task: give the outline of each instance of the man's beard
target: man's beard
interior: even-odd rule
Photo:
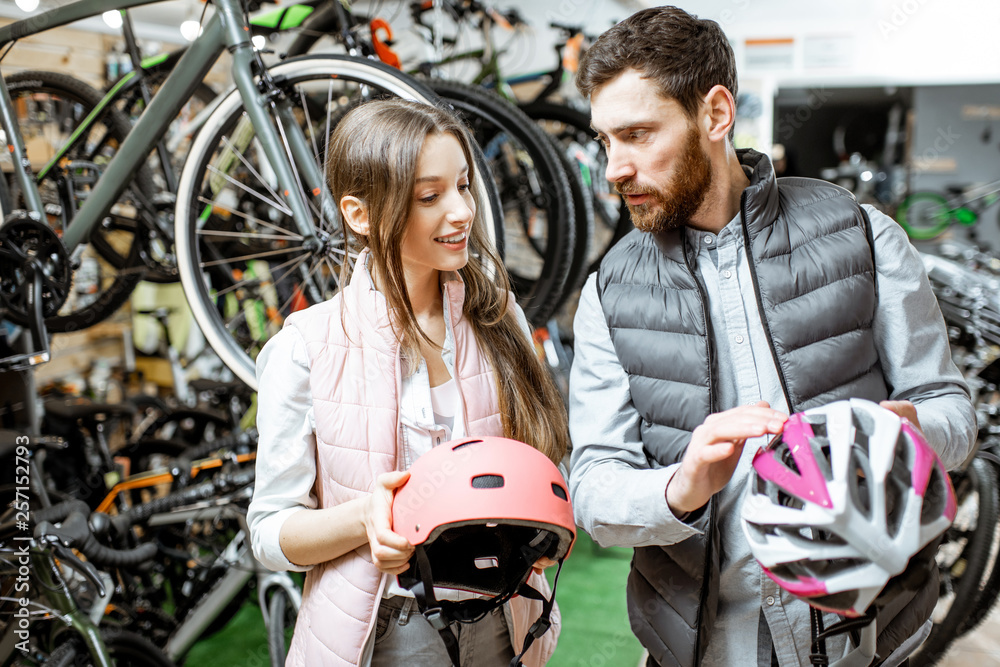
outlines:
[[[642,204],[628,207],[634,226],[642,231],[659,232],[675,229],[687,224],[703,203],[712,181],[710,160],[701,147],[698,129],[692,126],[689,130],[683,151],[674,168],[674,175],[665,192],[652,187],[639,185],[632,180],[616,183],[616,190],[621,194],[647,194],[650,198]]]

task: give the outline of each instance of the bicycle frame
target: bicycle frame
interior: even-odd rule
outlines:
[[[249,543],[249,529],[244,511],[237,509],[237,519],[240,529],[228,544],[219,558],[228,565],[226,574],[219,579],[208,593],[198,601],[181,624],[174,631],[163,650],[172,661],[180,660],[190,649],[217,616],[254,576],[258,579],[258,595],[265,626],[270,624],[266,601],[268,591],[276,586],[284,589],[297,609],[301,603],[301,593],[287,572],[270,572],[253,556]],[[151,527],[219,517],[234,509],[229,505],[217,505],[213,507],[187,509],[155,515],[148,522]]]
[[[106,215],[167,129],[224,49],[233,54],[232,74],[256,134],[283,190],[300,194],[288,197],[293,219],[305,239],[315,239],[313,220],[292,160],[301,170],[306,190],[322,196],[322,207],[332,206],[323,178],[313,163],[310,149],[288,106],[259,92],[253,74],[255,57],[250,34],[239,0],[214,0],[216,12],[205,25],[203,34],[190,45],[123,143],[85,202],[78,210],[62,239],[71,254]],[[147,5],[161,0],[82,0],[0,28],[0,48],[23,37],[109,11]],[[29,211],[42,218],[44,209],[35,179],[31,175],[23,138],[20,134],[13,105],[5,82],[0,79],[0,121],[8,137],[8,150],[12,153],[15,175],[21,185]],[[272,125],[265,107],[273,104],[280,127]]]
[[[60,572],[54,556],[49,549],[32,544],[30,548],[33,574],[37,579],[46,601],[52,607],[48,608],[49,613],[56,616],[67,626],[72,628],[83,640],[90,657],[95,660],[95,667],[112,667],[113,662],[97,627],[86,613],[79,608]],[[0,663],[6,664],[8,659],[15,654],[18,639],[14,632],[19,629],[19,624],[12,619],[0,641]]]

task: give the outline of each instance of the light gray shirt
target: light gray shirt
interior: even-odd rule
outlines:
[[[573,445],[569,483],[577,521],[599,544],[632,547],[675,544],[698,532],[672,515],[665,500],[665,487],[680,464],[658,469],[650,468],[640,438],[641,418],[631,401],[628,379],[617,358],[596,289],[596,275],[591,275],[583,290],[574,323],[574,359],[570,382],[570,427]],[[918,386],[943,383],[953,388],[945,396],[916,405],[924,435],[949,469],[961,465],[972,451],[976,436],[976,419],[963,378],[951,359],[945,326],[920,259],[901,228],[887,216],[866,205],[873,226],[879,299],[872,328],[891,398],[905,398]],[[748,440],[731,482],[717,495],[722,546],[719,613],[703,665],[751,664],[747,656],[756,655],[761,614],[765,618],[781,665],[809,664],[810,624],[809,607],[786,593],[764,575],[751,554],[740,526],[740,504],[754,452],[767,438]],[[720,363],[714,381],[720,410],[765,400],[776,410],[789,411],[760,317],[738,215],[717,235],[688,228],[687,240],[696,251],[697,275],[704,288],[711,317],[713,342]],[[829,656],[837,656],[846,646],[842,635],[826,641]]]

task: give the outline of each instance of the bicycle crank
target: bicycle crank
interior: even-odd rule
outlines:
[[[10,319],[19,324],[26,325],[31,321],[29,295],[36,274],[41,276],[41,297],[43,304],[42,312],[45,318],[56,315],[68,297],[72,276],[69,255],[61,239],[52,228],[30,217],[26,211],[18,210],[8,214],[0,228],[0,298]]]

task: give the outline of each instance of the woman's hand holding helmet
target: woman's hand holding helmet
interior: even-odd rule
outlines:
[[[384,473],[377,477],[373,492],[368,499],[364,515],[364,521],[374,565],[381,571],[391,575],[397,575],[408,568],[408,563],[414,552],[414,547],[407,539],[392,530],[392,504],[395,490],[405,484],[410,475],[408,471]]]

